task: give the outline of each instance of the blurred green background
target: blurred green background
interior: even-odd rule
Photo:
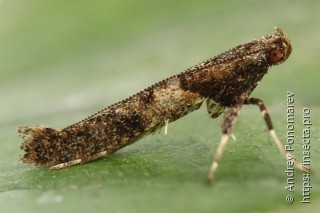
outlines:
[[[0,212],[86,212],[90,211],[117,212],[318,212],[320,205],[320,172],[319,118],[320,114],[319,83],[319,61],[320,43],[319,16],[320,2],[315,0],[225,1],[152,1],[142,0],[128,1],[68,0],[0,0]],[[267,131],[258,109],[252,105],[244,107],[234,131],[237,140],[230,140],[218,170],[215,185],[206,188],[204,181],[220,137],[220,118],[213,120],[208,119],[205,107],[169,125],[168,136],[162,133],[149,136],[107,158],[86,164],[55,171],[24,164],[18,161],[21,152],[19,148],[21,141],[16,131],[19,125],[46,125],[57,128],[62,128],[79,120],[154,83],[239,44],[274,31],[274,25],[283,28],[293,42],[293,53],[287,62],[271,69],[252,96],[264,99],[273,119],[275,127],[282,141],[286,142],[286,92],[290,91],[295,93],[295,129],[296,133],[295,156],[302,159],[302,109],[307,106],[311,111],[312,128],[311,141],[312,167],[319,172],[312,175],[311,204],[301,204],[302,173],[295,171],[295,202],[290,205],[285,202],[286,190],[286,162],[279,154]]]

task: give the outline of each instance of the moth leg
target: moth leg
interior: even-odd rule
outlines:
[[[167,135],[168,128],[169,120],[168,118],[166,121],[165,119],[165,127],[164,134]]]
[[[67,162],[55,165],[50,167],[49,169],[59,169],[67,167],[78,164],[79,164],[83,161],[81,159],[78,159],[74,160]]]
[[[98,159],[104,157],[109,156],[110,155],[110,151],[109,154],[107,151],[103,151],[99,153],[94,155],[89,158],[88,158],[84,161],[83,162],[83,163]]]
[[[215,157],[211,165],[207,179],[207,183],[210,184],[214,178],[217,169],[223,153],[225,147],[227,143],[229,137],[236,122],[242,106],[243,102],[239,103],[241,104],[235,106],[235,107],[229,109],[229,110],[225,115],[222,122],[221,127],[222,125],[222,133],[223,133],[219,144],[215,154]]]
[[[160,124],[157,125],[151,133],[153,134],[158,133],[160,133],[163,126],[167,124],[165,123],[168,121],[165,120],[163,121],[161,121]]]
[[[72,166],[77,164],[84,163],[89,161],[96,160],[96,159],[104,157],[108,155],[107,151],[103,151],[93,156],[88,159],[78,159],[63,163],[55,165],[50,167],[49,169],[59,169]]]
[[[277,135],[273,127],[273,126],[270,115],[269,114],[266,108],[264,103],[261,99],[255,98],[249,98],[244,101],[244,104],[248,105],[250,104],[259,106],[259,108],[262,114],[264,120],[267,126],[269,132],[271,136],[278,148],[280,152],[287,160],[289,159],[293,159],[295,167],[301,170],[309,173],[311,169],[301,164],[301,162],[297,161],[295,157],[293,155],[286,151],[283,145]]]
[[[215,118],[217,117],[224,112],[225,112],[225,106],[223,106],[217,103],[213,100],[208,98],[206,101],[207,109],[208,114],[209,112],[209,117],[211,118]]]

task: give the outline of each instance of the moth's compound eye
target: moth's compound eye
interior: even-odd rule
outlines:
[[[267,59],[270,63],[274,64],[278,64],[281,63],[284,58],[284,54],[282,49],[280,48],[276,48],[272,50],[267,53]]]

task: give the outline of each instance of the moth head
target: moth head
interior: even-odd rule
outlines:
[[[266,57],[269,63],[273,65],[277,65],[282,63],[287,60],[288,57],[290,56],[292,49],[291,43],[289,39],[285,33],[279,28],[275,28],[276,30],[276,32],[272,35],[275,38],[272,43],[271,48],[266,54]]]

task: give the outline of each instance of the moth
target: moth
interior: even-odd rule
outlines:
[[[23,126],[19,127],[18,131],[23,140],[21,147],[24,153],[21,159],[23,162],[53,169],[58,169],[77,164],[84,163],[103,157],[111,155],[118,150],[135,142],[149,134],[154,132],[174,121],[198,109],[205,103],[210,117],[215,118],[224,113],[222,124],[222,135],[207,177],[208,182],[212,181],[214,177],[225,146],[236,122],[240,111],[243,105],[258,105],[270,134],[282,155],[287,159],[293,159],[297,168],[302,170],[306,169],[291,154],[287,152],[274,131],[271,119],[263,101],[257,98],[250,97],[251,94],[271,66],[277,65],[286,61],[292,51],[291,42],[285,33],[279,28],[275,28],[275,32],[237,46],[229,50],[192,67],[178,74],[163,80],[121,101],[103,109],[84,119],[63,129],[57,129],[39,126],[33,127]]]

